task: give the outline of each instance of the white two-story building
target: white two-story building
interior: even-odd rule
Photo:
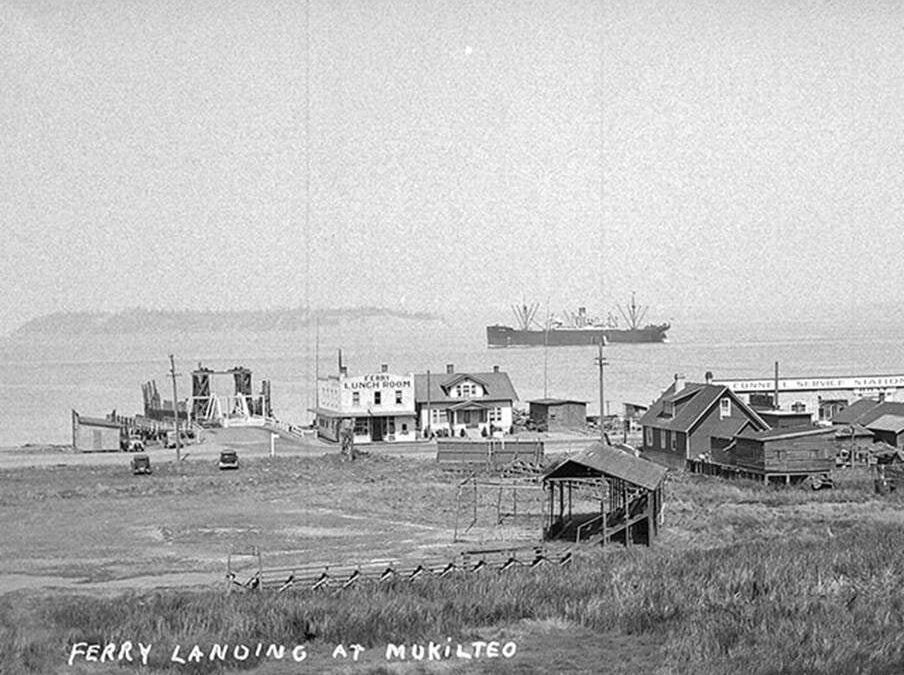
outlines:
[[[381,372],[350,377],[344,373],[318,379],[318,406],[312,410],[315,414],[315,425],[319,437],[334,441],[339,441],[343,421],[354,429],[354,443],[414,441],[416,436],[415,395],[414,378],[412,374],[391,374],[384,365]]]

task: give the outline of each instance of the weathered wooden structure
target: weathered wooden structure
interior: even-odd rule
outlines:
[[[666,467],[636,457],[601,441],[584,451],[566,458],[543,475],[542,482],[545,493],[545,519],[543,531],[544,539],[564,539],[597,542],[604,545],[615,540],[629,546],[634,543],[651,544],[661,525]]]
[[[542,431],[580,429],[587,428],[587,405],[585,401],[544,398],[529,401],[529,417],[533,424]]]
[[[438,438],[437,443],[437,463],[449,465],[483,465],[494,468],[500,468],[518,461],[524,461],[536,464],[542,464],[544,453],[544,443],[539,440],[523,440],[508,438],[490,438],[478,440],[447,438]]]
[[[773,429],[761,432],[744,431],[736,435],[734,441],[724,449],[714,449],[706,460],[690,462],[692,472],[720,475],[735,475],[768,482],[777,480],[787,483],[798,482],[812,476],[827,473],[834,468],[838,449],[835,438],[836,428],[809,426]]]

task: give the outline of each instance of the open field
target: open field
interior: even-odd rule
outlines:
[[[121,454],[119,464],[6,469],[0,476],[0,672],[128,672],[138,667],[80,662],[68,669],[69,645],[81,641],[154,643],[151,672],[209,672],[238,666],[262,674],[298,672],[696,672],[900,672],[904,666],[904,570],[898,561],[904,542],[902,496],[876,497],[866,473],[839,474],[837,489],[818,492],[697,476],[678,476],[668,479],[664,533],[653,549],[581,548],[572,566],[390,583],[343,590],[225,594],[222,580],[228,552],[258,545],[267,564],[350,561],[451,553],[458,475],[421,459],[372,456],[345,463],[334,455],[246,457],[238,472],[217,472],[213,461],[159,462],[151,477],[132,477]],[[445,641],[496,640],[518,643],[513,659],[386,662],[386,643]],[[173,648],[216,643],[306,645],[310,657],[300,664],[274,658],[180,664],[168,661]],[[537,518],[497,527],[494,494],[481,498],[478,523],[467,535],[472,543],[535,541],[540,529]],[[355,641],[367,648],[358,667],[330,657],[332,647]],[[525,496],[518,510],[531,508]]]

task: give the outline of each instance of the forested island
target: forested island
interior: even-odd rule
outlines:
[[[250,331],[260,332],[301,330],[317,323],[329,325],[347,321],[359,321],[367,319],[395,319],[415,321],[440,321],[441,316],[427,312],[409,311],[370,306],[368,307],[321,309],[298,308],[226,311],[201,311],[195,310],[171,311],[136,308],[113,312],[57,312],[32,319],[12,332],[11,336],[22,336],[46,334],[127,334],[181,331],[187,332]]]

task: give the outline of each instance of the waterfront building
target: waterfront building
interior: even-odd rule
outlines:
[[[456,373],[453,364],[448,364],[445,373],[420,373],[415,375],[415,407],[419,429],[422,435],[460,436],[465,435],[487,435],[509,433],[512,427],[512,411],[517,395],[508,375],[496,366],[489,372]]]
[[[712,383],[727,386],[746,402],[755,407],[759,402],[765,406],[804,410],[812,413],[816,419],[846,424],[850,424],[850,416],[844,414],[855,400],[866,397],[881,402],[904,402],[904,374],[868,375],[805,377],[781,377],[750,379],[714,379]]]
[[[73,447],[77,451],[83,452],[94,451],[121,451],[122,427],[120,423],[112,420],[83,416],[71,410]]]
[[[318,437],[339,442],[343,423],[353,430],[355,444],[409,441],[416,440],[415,393],[414,378],[412,374],[392,374],[384,364],[380,372],[354,376],[348,376],[344,368],[340,369],[340,375],[317,379],[317,406],[311,410],[315,413],[315,426]]]

